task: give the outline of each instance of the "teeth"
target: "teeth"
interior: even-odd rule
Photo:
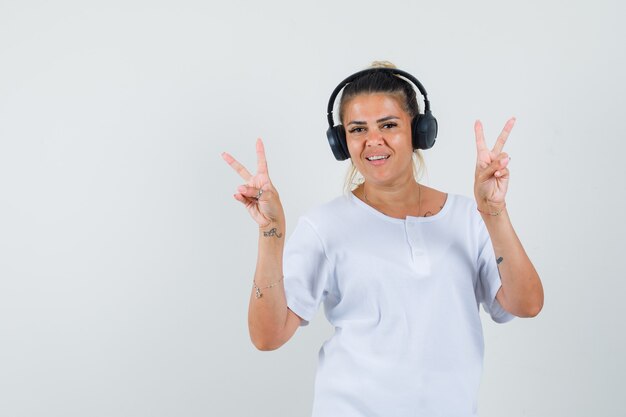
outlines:
[[[365,159],[367,159],[371,161],[379,160],[383,159],[387,159],[388,157],[388,155],[382,156],[384,155],[381,155],[377,156],[372,156]]]

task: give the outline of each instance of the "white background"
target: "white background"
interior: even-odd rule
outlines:
[[[247,305],[256,255],[256,226],[231,195],[241,181],[219,157],[228,150],[253,170],[255,137],[265,138],[270,173],[283,198],[290,232],[301,213],[340,194],[347,165],[334,161],[325,139],[325,109],[329,94],[339,81],[377,59],[387,59],[418,77],[426,88],[440,127],[437,145],[425,154],[429,173],[424,183],[442,190],[471,196],[475,153],[472,121],[482,119],[491,144],[510,115],[519,118],[505,150],[512,155],[508,208],[518,233],[542,277],[547,295],[541,316],[500,326],[485,320],[486,360],[480,399],[480,416],[619,416],[626,410],[623,377],[626,373],[624,245],[624,113],[626,109],[625,3],[618,1],[316,1],[36,1],[0,0],[0,416],[309,416],[317,351],[331,330],[322,315],[277,352],[264,353],[254,350],[247,335]]]

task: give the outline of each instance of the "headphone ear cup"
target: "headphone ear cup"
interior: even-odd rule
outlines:
[[[329,127],[326,133],[328,141],[334,156],[335,156],[336,160],[341,161],[348,159],[350,156],[348,151],[347,146],[345,135],[345,131],[343,125],[338,125],[333,127]]]
[[[438,125],[437,121],[429,109],[423,114],[419,114],[414,117],[412,121],[412,133],[413,149],[430,149],[434,144],[436,140],[438,129]]]

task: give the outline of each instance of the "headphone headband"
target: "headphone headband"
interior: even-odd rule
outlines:
[[[330,127],[334,127],[333,111],[335,99],[344,87],[356,79],[366,74],[376,72],[388,73],[400,76],[410,81],[417,87],[424,99],[425,112],[430,111],[430,104],[427,96],[427,92],[419,80],[409,73],[395,68],[370,68],[358,72],[351,75],[345,79],[335,88],[330,97],[327,109],[327,119]]]

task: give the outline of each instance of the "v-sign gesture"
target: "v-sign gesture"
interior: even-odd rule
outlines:
[[[257,173],[253,175],[241,164],[229,154],[224,152],[221,157],[235,170],[246,183],[237,188],[237,193],[234,194],[234,198],[245,205],[254,221],[258,223],[259,227],[266,227],[273,223],[284,222],[284,212],[277,192],[271,182],[269,177],[265,152],[262,140],[259,138],[256,143],[257,163]]]
[[[509,175],[509,171],[507,167],[510,159],[508,155],[502,150],[511,131],[515,122],[515,118],[512,118],[507,121],[494,146],[491,150],[488,149],[485,142],[482,123],[478,120],[475,123],[474,127],[476,139],[477,157],[475,176],[474,192],[479,210],[486,212],[498,212],[505,206],[505,198],[508,187]]]

